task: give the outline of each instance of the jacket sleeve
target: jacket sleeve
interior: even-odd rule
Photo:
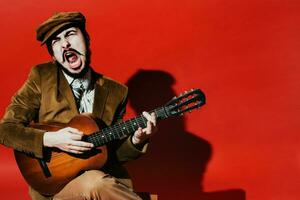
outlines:
[[[136,148],[131,141],[133,141],[131,139],[132,135],[122,140],[120,141],[122,141],[118,147],[116,151],[116,155],[119,162],[124,162],[137,159],[137,158],[146,153],[147,148],[148,146],[148,142],[140,149],[141,148]],[[123,120],[123,116],[125,115],[127,102],[128,100],[127,91],[126,94],[124,98],[117,111],[117,123],[122,122]]]
[[[34,67],[31,71],[28,78],[24,84],[17,92],[13,97],[10,104],[7,108],[3,118],[0,123],[0,142],[6,146],[11,147],[16,150],[22,152],[28,153],[28,154],[39,158],[43,158],[43,136],[45,131],[40,130],[28,127],[29,123],[38,118],[38,116],[40,105],[41,97],[40,76],[37,67]]]

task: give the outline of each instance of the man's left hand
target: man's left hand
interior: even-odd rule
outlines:
[[[155,113],[151,113],[151,115],[147,112],[143,112],[143,116],[147,119],[147,127],[143,129],[140,126],[137,131],[136,130],[134,134],[132,137],[132,143],[135,145],[139,145],[144,144],[146,140],[150,138],[156,131],[157,133],[156,119],[156,117]]]

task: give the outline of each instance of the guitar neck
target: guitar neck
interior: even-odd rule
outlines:
[[[144,128],[147,126],[147,119],[142,115],[136,117],[117,124],[105,128],[86,137],[86,141],[94,144],[95,147],[101,146],[106,144],[112,141],[122,139],[135,132],[139,127]],[[161,107],[151,111],[150,112],[150,113],[155,112],[156,116],[157,116],[157,120],[162,120],[168,118],[167,112],[165,111],[165,107]]]

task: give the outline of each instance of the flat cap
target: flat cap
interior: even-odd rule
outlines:
[[[48,19],[39,26],[36,31],[36,37],[38,41],[42,42],[42,44],[46,43],[48,39],[50,39],[53,35],[59,31],[61,31],[64,27],[72,25],[79,26],[85,28],[85,24],[86,20],[84,16],[84,15],[79,12],[60,12],[55,14]]]

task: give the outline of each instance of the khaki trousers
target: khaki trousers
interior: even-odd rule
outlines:
[[[58,200],[141,200],[141,198],[133,191],[131,183],[126,183],[119,180],[113,177],[98,170],[91,170],[85,172],[81,175],[77,177],[70,182],[58,193],[52,197],[45,197],[41,195],[35,191],[31,189],[29,192],[32,200],[51,200],[49,199]]]

